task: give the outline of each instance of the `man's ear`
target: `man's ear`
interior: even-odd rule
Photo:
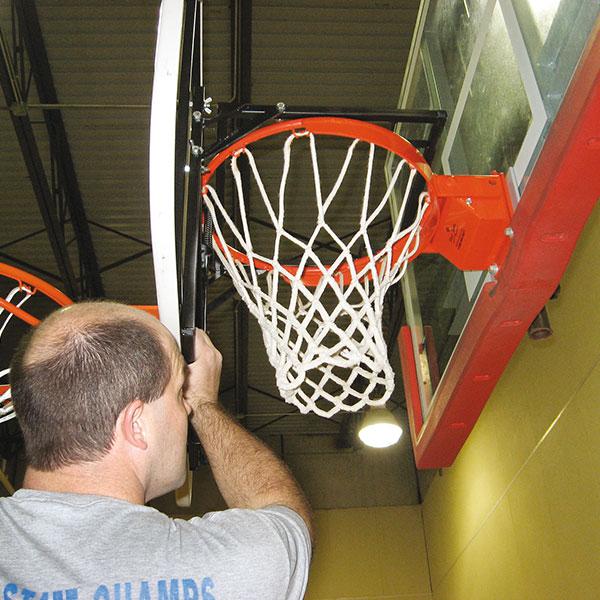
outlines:
[[[147,433],[144,422],[144,410],[146,405],[140,400],[136,399],[128,404],[123,410],[120,416],[120,429],[124,440],[130,444],[142,450],[146,450],[148,446]]]

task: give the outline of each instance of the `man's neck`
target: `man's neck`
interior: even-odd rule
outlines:
[[[104,496],[125,500],[137,504],[144,504],[144,490],[138,478],[132,473],[126,469],[115,469],[115,465],[106,465],[104,460],[73,465],[50,471],[40,471],[31,467],[27,468],[23,484],[24,488],[50,492],[84,494]]]

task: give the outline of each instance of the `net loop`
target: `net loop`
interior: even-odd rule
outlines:
[[[10,372],[9,368],[0,371],[0,423],[7,421],[15,417],[14,409],[12,405],[10,388],[8,385],[8,376]]]
[[[10,387],[8,386],[9,368],[6,368],[0,371],[0,423],[7,421],[15,417],[14,409],[11,399]],[[5,301],[12,304],[18,308],[20,308],[35,294],[36,290],[18,281],[18,285],[11,289],[5,298]],[[0,317],[5,313],[5,317],[0,327],[0,339],[10,321],[15,315],[0,305]],[[12,302],[19,293],[23,293],[23,297],[19,299],[16,303]]]
[[[228,272],[238,293],[259,323],[270,363],[275,369],[277,386],[283,399],[299,408],[302,413],[312,412],[329,418],[340,410],[356,412],[366,405],[378,406],[386,403],[394,388],[394,373],[389,363],[382,325],[385,293],[404,275],[409,261],[419,250],[421,223],[431,203],[427,190],[417,196],[415,218],[407,225],[404,218],[418,170],[406,160],[400,159],[389,176],[385,191],[379,199],[372,198],[376,144],[353,138],[348,145],[339,171],[329,192],[324,191],[318,157],[316,137],[311,131],[293,129],[284,141],[282,173],[276,198],[270,198],[252,150],[246,146],[242,149],[260,200],[274,231],[271,252],[258,251],[252,241],[239,161],[241,151],[232,152],[229,162],[239,217],[237,226],[213,187],[206,181],[202,188],[204,201],[212,217],[216,253]],[[291,146],[303,138],[308,142],[315,198],[316,220],[314,230],[306,239],[285,227],[286,191],[291,165]],[[350,235],[340,235],[327,215],[347,177],[356,149],[361,142],[368,143],[368,157],[357,229]],[[396,194],[401,174],[405,180],[398,216],[387,241],[377,249],[370,240],[369,229],[389,206],[392,194]],[[320,236],[326,237],[339,253],[331,264],[325,264],[318,252]],[[298,248],[299,258],[296,264],[282,264],[280,253],[284,242]],[[358,259],[353,256],[351,248],[360,246],[365,253]],[[226,240],[225,231],[233,238]]]

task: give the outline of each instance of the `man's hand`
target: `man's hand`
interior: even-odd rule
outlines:
[[[194,341],[195,351],[195,361],[187,366],[186,378],[184,389],[184,399],[193,413],[203,404],[210,404],[217,405],[222,362],[222,356],[212,343],[208,335],[203,331],[196,329]]]

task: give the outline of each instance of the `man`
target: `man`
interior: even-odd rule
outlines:
[[[58,311],[42,322],[16,353],[11,368],[12,397],[23,433],[28,462],[23,488],[12,497],[0,499],[0,597],[4,600],[279,600],[303,598],[310,559],[312,526],[309,505],[285,465],[265,446],[245,430],[219,406],[217,398],[222,357],[202,331],[195,334],[195,362],[187,368],[173,339],[159,322],[142,311],[111,302],[87,302]],[[171,519],[143,503],[181,486],[186,474],[186,445],[188,416],[202,443],[219,488],[230,510],[184,520]]]

